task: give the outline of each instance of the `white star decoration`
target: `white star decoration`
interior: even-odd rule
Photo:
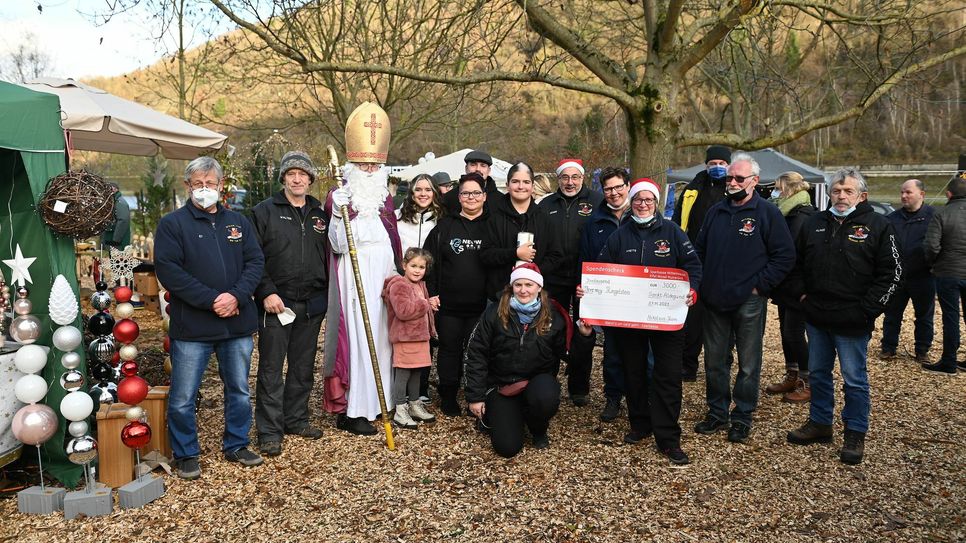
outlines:
[[[3,260],[4,264],[11,268],[12,273],[11,284],[18,284],[24,287],[26,283],[32,283],[32,279],[29,272],[29,267],[36,259],[36,257],[25,258],[22,253],[21,247],[17,243],[15,254],[13,259]]]
[[[135,255],[135,249],[131,246],[127,246],[123,252],[113,247],[110,248],[110,258],[102,258],[102,267],[110,269],[113,280],[125,279],[129,285],[133,282],[133,269],[138,266],[141,262]]]

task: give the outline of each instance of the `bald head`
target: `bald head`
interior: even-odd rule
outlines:
[[[922,206],[925,196],[925,192],[923,182],[917,179],[909,179],[901,185],[900,199],[902,207],[908,212],[913,213],[917,212]]]

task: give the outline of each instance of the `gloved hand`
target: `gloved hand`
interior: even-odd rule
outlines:
[[[333,210],[333,215],[341,217],[341,207],[349,205],[350,201],[348,192],[343,188],[335,189],[332,194]]]

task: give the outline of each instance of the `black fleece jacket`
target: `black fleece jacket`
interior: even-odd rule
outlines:
[[[477,316],[484,310],[487,300],[487,274],[480,255],[490,216],[485,210],[481,215],[472,220],[460,215],[443,216],[426,238],[423,247],[433,255],[434,261],[426,277],[426,282],[429,296],[440,296],[440,313],[456,316]]]

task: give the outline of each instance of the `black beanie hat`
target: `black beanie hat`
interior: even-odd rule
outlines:
[[[725,146],[719,145],[713,145],[708,147],[706,154],[705,164],[712,160],[722,160],[729,163],[731,162],[731,149]]]
[[[304,171],[309,175],[311,182],[315,182],[317,175],[317,171],[314,165],[308,155],[300,151],[291,151],[283,155],[280,164],[278,182],[282,182],[287,171],[294,169],[299,169]]]

